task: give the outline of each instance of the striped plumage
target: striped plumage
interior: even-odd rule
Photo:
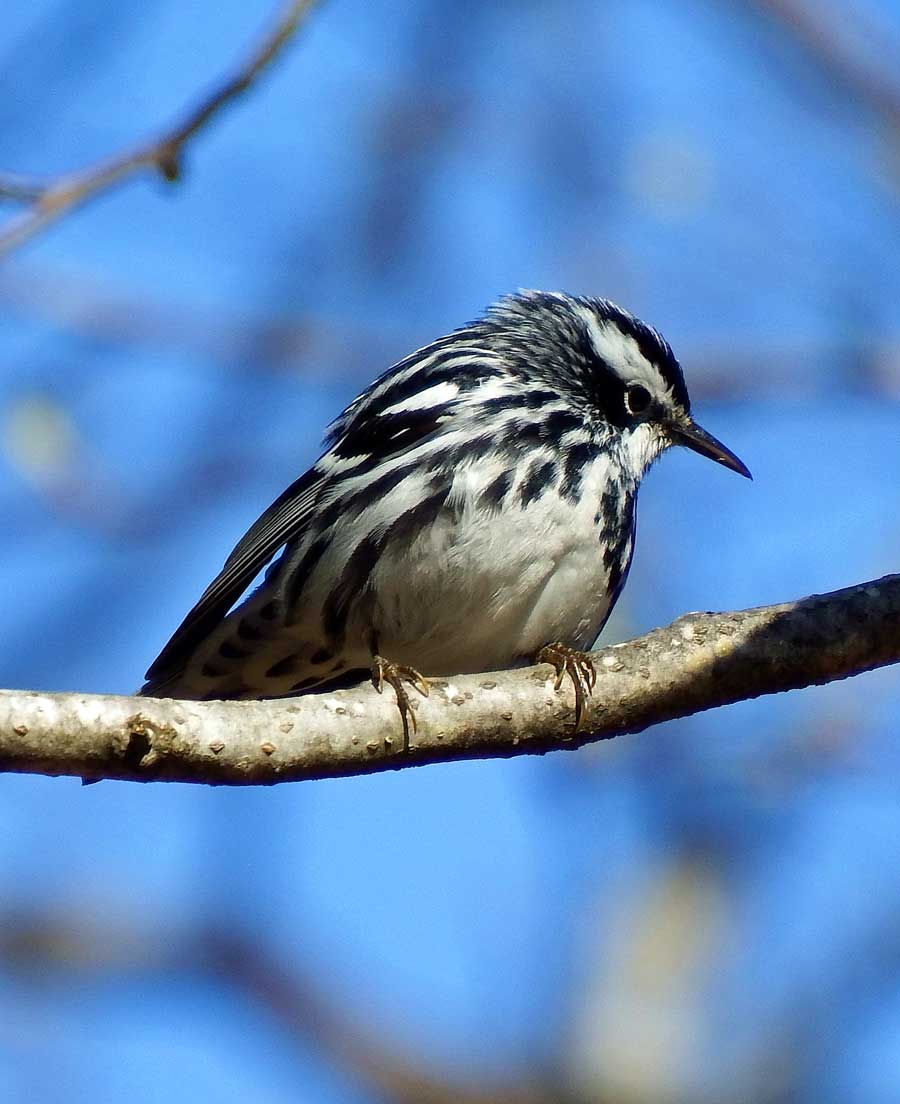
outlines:
[[[643,473],[667,446],[680,442],[748,475],[738,458],[693,423],[682,372],[670,348],[657,332],[605,300],[530,291],[502,299],[481,319],[415,352],[389,369],[347,407],[330,428],[324,454],[252,526],[149,671],[142,694],[191,698],[253,698],[289,695],[365,677],[375,653],[431,676],[490,670],[530,660],[552,640],[583,650],[597,637],[625,581],[633,549],[636,493]],[[258,590],[232,610],[258,572],[283,548]]]

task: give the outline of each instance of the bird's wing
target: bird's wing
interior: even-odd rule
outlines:
[[[379,417],[359,416],[347,419],[348,424],[329,452],[282,494],[251,527],[234,548],[221,570],[183,621],[147,672],[144,694],[158,689],[180,671],[195,649],[218,624],[277,551],[297,536],[311,520],[322,493],[333,481],[328,471],[329,461],[340,463],[350,458],[364,468],[385,462],[438,431],[445,409],[405,410]]]
[[[446,348],[454,339],[452,334],[413,354],[392,367],[355,399],[330,427],[325,443],[328,450],[315,466],[294,483],[260,517],[239,542],[220,571],[146,673],[146,694],[172,680],[201,642],[211,632],[276,552],[299,534],[311,518],[322,493],[334,477],[328,471],[335,465],[364,472],[387,463],[437,434],[455,407],[460,385],[454,382],[461,364],[465,364],[473,380],[501,372],[481,350],[463,347],[450,354]],[[478,376],[472,371],[477,363]]]
[[[308,521],[325,479],[321,471],[314,467],[297,480],[266,510],[241,539],[227,559],[220,573],[215,577],[148,670],[145,677],[149,682],[162,683],[180,668],[196,647],[230,609],[260,571],[279,549],[295,537]]]

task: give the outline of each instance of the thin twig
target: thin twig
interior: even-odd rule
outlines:
[[[180,175],[182,154],[186,143],[212,119],[225,105],[245,92],[280,52],[312,9],[317,0],[292,0],[286,7],[270,31],[231,76],[166,132],[106,161],[43,183],[17,174],[0,174],[0,198],[24,202],[27,206],[24,211],[9,220],[0,232],[0,256],[11,252],[52,223],[124,180],[147,170],[161,173],[167,181],[176,181]]]
[[[571,686],[554,691],[550,666],[432,680],[430,696],[418,703],[418,733],[405,749],[393,696],[366,687],[265,702],[203,702],[0,691],[0,770],[91,778],[180,781],[240,785],[362,774],[433,762],[544,753],[647,728],[656,723],[757,696],[829,682],[900,661],[900,574],[830,593],[784,604],[728,613],[693,613],[638,639],[601,650],[593,655],[599,679],[587,712],[587,733],[573,734]]]

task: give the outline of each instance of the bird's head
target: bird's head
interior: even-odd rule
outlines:
[[[748,478],[753,478],[744,463],[728,448],[694,421],[682,370],[670,346],[657,331],[607,300],[554,293],[526,291],[500,300],[489,312],[487,318],[506,338],[505,357],[519,359],[524,373],[552,386],[577,405],[597,433],[619,449],[630,470],[639,478],[664,450],[673,445],[682,445]]]

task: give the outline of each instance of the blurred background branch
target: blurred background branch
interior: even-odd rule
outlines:
[[[0,966],[21,976],[68,975],[85,982],[95,979],[198,974],[223,987],[233,1000],[242,1000],[266,1013],[301,1053],[312,1043],[323,1058],[368,1087],[382,1104],[604,1104],[596,1095],[584,1097],[566,1085],[562,1070],[532,1071],[516,1083],[510,1077],[483,1084],[469,1071],[432,1070],[406,1037],[400,1022],[388,1026],[340,1006],[313,971],[296,962],[289,969],[255,941],[221,925],[180,931],[169,937],[123,920],[99,919],[76,914],[31,912],[0,913]]]
[[[11,252],[55,221],[111,188],[138,174],[148,171],[159,173],[170,183],[179,179],[185,145],[227,104],[248,90],[282,50],[313,7],[317,0],[293,0],[284,9],[272,28],[245,60],[218,88],[185,114],[183,118],[163,134],[96,165],[64,175],[49,181],[38,181],[19,174],[0,174],[0,199],[26,204],[25,210],[12,218],[0,229],[0,256]]]
[[[880,27],[877,18],[858,9],[851,17],[854,34],[848,35],[847,12],[799,0],[744,0],[749,6],[757,8],[816,62],[831,80],[839,84],[852,98],[881,117],[883,123],[895,132],[900,131],[900,91],[887,79],[881,77],[871,63],[866,61],[854,47],[853,40],[884,41],[886,28]]]
[[[112,350],[118,358],[142,351],[200,359],[230,373],[317,379],[327,364],[328,378],[351,388],[368,370],[377,371],[392,361],[411,339],[361,322],[355,315],[330,317],[310,311],[286,310],[280,314],[242,311],[238,308],[221,310],[115,286],[87,267],[55,268],[21,263],[14,272],[0,270],[0,308],[25,320],[42,324],[63,335]],[[783,339],[763,345],[727,342],[714,349],[705,344],[680,349],[680,358],[691,378],[692,398],[736,401],[784,394],[796,365],[839,360],[851,366],[855,394],[893,398],[900,394],[900,338],[878,334],[853,341],[841,338],[823,342]],[[823,373],[807,381],[804,394],[826,395],[841,389],[846,382]]]

